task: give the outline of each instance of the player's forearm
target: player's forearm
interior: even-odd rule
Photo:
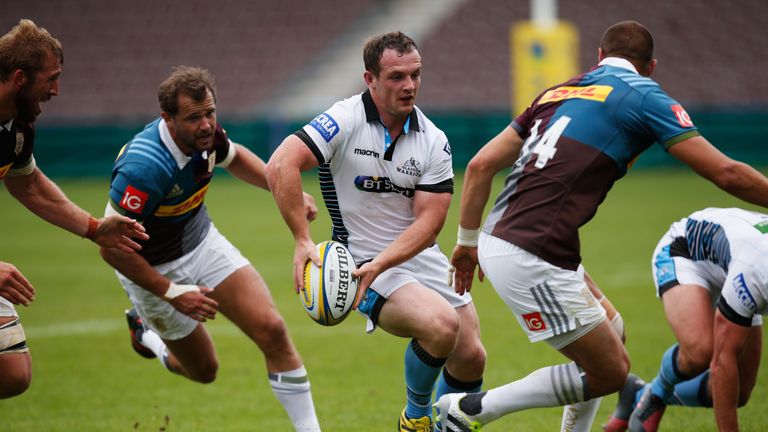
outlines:
[[[438,235],[442,226],[442,222],[437,220],[428,220],[428,218],[417,218],[415,222],[404,231],[386,248],[375,257],[374,261],[381,265],[384,270],[398,265],[412,258],[435,243]]]
[[[460,226],[467,229],[477,229],[481,226],[483,212],[489,198],[491,190],[493,173],[486,172],[471,164],[469,164],[465,173],[460,208]]]
[[[102,248],[100,250],[101,257],[116,270],[129,279],[146,290],[151,292],[159,297],[163,297],[167,290],[170,284],[170,280],[158,273],[143,257],[136,253],[128,253],[112,248]]]
[[[266,165],[264,161],[245,147],[239,144],[234,144],[237,148],[235,158],[226,169],[240,180],[269,191],[269,186],[266,177],[265,169]]]
[[[747,202],[765,207],[768,207],[768,178],[752,167],[741,162],[735,161],[730,165],[720,174],[716,182],[717,186],[735,196]]]
[[[738,380],[737,356],[715,351],[711,365],[711,386],[716,420],[719,431],[738,431],[737,402],[738,404]]]
[[[287,167],[270,162],[266,169],[266,177],[269,183],[269,187],[273,195],[274,199],[283,218],[293,235],[295,240],[305,240],[310,238],[309,224],[306,217],[306,213],[304,209],[304,201],[300,171],[296,168]]]
[[[85,236],[89,228],[90,214],[69,200],[57,185],[45,176],[40,170],[36,169],[33,173],[26,176],[10,177],[6,178],[6,186],[10,193],[29,210],[47,222],[80,236]]]

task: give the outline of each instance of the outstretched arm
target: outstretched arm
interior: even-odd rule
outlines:
[[[114,215],[100,219],[95,218],[68,199],[58,186],[44,175],[39,169],[35,169],[31,174],[22,176],[10,176],[5,179],[7,190],[19,201],[32,212],[48,222],[82,237],[88,238],[102,246],[117,248],[125,251],[138,250],[142,247],[131,238],[146,240],[148,237],[143,226],[132,219],[118,215]]]
[[[669,148],[669,153],[682,162],[688,165],[697,173],[725,191],[747,202],[768,208],[768,178],[747,164],[729,158],[701,136],[695,136],[675,144]]]
[[[460,294],[471,290],[474,272],[478,262],[477,253],[477,238],[484,210],[490,195],[493,177],[502,169],[512,166],[519,156],[524,141],[512,127],[507,127],[500,133],[486,144],[471,160],[465,172],[461,200],[459,229],[460,233],[459,240],[452,254],[451,261],[454,271],[455,291]],[[483,281],[482,269],[478,278]],[[464,237],[469,233],[469,238]]]

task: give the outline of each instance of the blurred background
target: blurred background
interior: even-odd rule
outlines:
[[[330,0],[314,2],[303,0],[224,0],[213,2],[198,0],[135,0],[128,2],[93,0],[29,0],[4,2],[0,30],[5,33],[22,18],[29,18],[47,29],[63,43],[65,59],[60,96],[45,105],[38,121],[36,156],[44,171],[53,177],[106,176],[118,149],[159,112],[156,97],[157,87],[176,64],[207,67],[217,78],[219,119],[234,140],[253,148],[264,159],[284,137],[335,102],[363,90],[362,46],[369,35],[400,29],[417,40],[424,62],[423,82],[417,104],[446,132],[454,149],[455,167],[460,170],[479,147],[498,132],[520,111],[514,95],[521,79],[542,88],[557,83],[522,76],[533,73],[538,63],[545,64],[567,77],[595,65],[600,36],[606,27],[620,20],[634,19],[648,26],[655,38],[659,65],[653,78],[686,108],[705,136],[730,156],[757,165],[768,165],[768,4],[763,0],[590,0],[568,1],[540,0]],[[524,35],[514,47],[512,33],[534,14],[538,5],[554,5],[555,27],[569,31],[560,45],[551,46],[534,35]],[[658,148],[642,157],[637,167],[666,166],[674,162]]]

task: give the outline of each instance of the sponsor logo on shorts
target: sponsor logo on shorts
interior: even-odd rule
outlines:
[[[326,142],[330,142],[333,138],[338,132],[339,128],[337,123],[333,117],[326,113],[324,113],[319,115],[310,122],[310,126],[311,126],[318,131]]]
[[[679,124],[683,127],[692,127],[694,126],[690,117],[683,107],[680,105],[672,105],[671,108]]]
[[[547,329],[546,324],[542,318],[540,312],[533,312],[531,313],[523,314],[522,317],[528,329],[532,331],[542,331]]]
[[[569,99],[583,99],[604,102],[612,91],[614,87],[602,85],[594,85],[585,87],[569,86],[561,87],[547,91],[540,99],[538,103],[540,105],[546,103],[559,101]]]
[[[757,306],[755,301],[750,292],[748,286],[744,277],[743,273],[736,276],[733,281],[733,285],[736,293],[741,304],[749,311],[753,313],[757,311]]]
[[[148,193],[142,191],[128,185],[120,202],[119,205],[129,211],[136,213],[140,213],[143,209],[149,197]]]
[[[422,175],[421,166],[420,162],[411,157],[411,158],[405,161],[402,166],[397,168],[397,172],[408,175],[413,176],[419,177]]]
[[[355,148],[354,150],[354,154],[366,156],[370,156],[375,158],[379,158],[380,154],[377,152],[373,150]]]

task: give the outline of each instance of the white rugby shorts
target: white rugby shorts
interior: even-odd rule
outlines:
[[[230,275],[241,268],[251,263],[211,224],[208,233],[202,242],[191,252],[173,261],[154,266],[155,270],[177,284],[191,284],[208,287],[214,289]],[[158,333],[162,339],[175,340],[188,336],[196,327],[199,322],[178,311],[169,303],[151,292],[140,287],[120,273],[116,272],[119,280],[146,326]]]
[[[471,293],[460,295],[455,292],[454,288],[448,285],[448,271],[450,263],[437,244],[434,244],[406,262],[382,272],[369,287],[385,299],[391,296],[396,290],[410,283],[417,283],[436,292],[446,299],[453,308],[458,308],[472,302]],[[368,315],[363,314],[367,319],[367,332],[369,333],[375,330],[375,324]]]
[[[18,313],[16,312],[14,304],[2,297],[0,297],[0,317],[17,317]]]
[[[576,271],[568,270],[556,266],[511,243],[483,232],[480,236],[478,254],[481,267],[499,295],[511,310],[531,342],[545,340],[555,348],[559,349],[580,338],[606,319],[606,312],[589,290],[584,280],[584,268],[580,265]]]
[[[718,265],[708,260],[701,260],[697,261],[681,256],[671,256],[670,249],[676,236],[668,231],[658,243],[653,253],[651,265],[656,292],[656,296],[660,297],[667,290],[679,285],[697,285],[709,291],[714,311],[724,286],[734,284],[734,277],[741,275],[748,280],[764,280],[761,269],[736,260],[731,260],[728,273]],[[759,313],[752,316],[752,326],[762,326],[763,319]]]

